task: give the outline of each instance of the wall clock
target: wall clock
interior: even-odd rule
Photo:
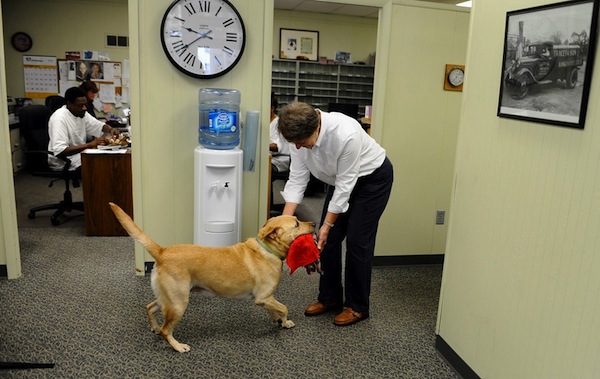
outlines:
[[[27,33],[21,32],[17,32],[12,35],[11,40],[12,45],[17,51],[21,52],[25,52],[31,49],[32,45],[32,39]]]
[[[231,70],[240,60],[244,51],[246,39],[244,23],[239,13],[233,5],[227,0],[175,0],[167,9],[162,20],[160,32],[163,49],[170,62],[182,72],[192,77],[209,79],[223,75]]]
[[[445,70],[444,90],[458,91],[462,91],[463,84],[464,80],[464,65],[455,65],[447,64]]]

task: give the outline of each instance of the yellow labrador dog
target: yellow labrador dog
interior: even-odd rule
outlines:
[[[156,261],[151,277],[152,289],[157,299],[146,306],[149,321],[154,332],[163,336],[174,349],[180,352],[188,352],[191,347],[177,341],[173,336],[173,330],[183,315],[187,307],[191,290],[228,298],[254,299],[255,303],[265,308],[270,314],[273,320],[280,323],[283,328],[292,328],[294,323],[287,319],[288,311],[287,307],[276,300],[273,295],[281,280],[283,260],[286,258],[289,247],[297,237],[314,232],[314,222],[300,222],[295,216],[281,216],[270,218],[260,230],[256,238],[249,238],[245,242],[226,247],[210,247],[188,244],[182,244],[165,247],[160,246],[146,235],[121,208],[114,203],[110,203],[110,207],[121,224],[131,237],[141,243]],[[159,326],[153,314],[160,308],[164,318],[163,325]]]

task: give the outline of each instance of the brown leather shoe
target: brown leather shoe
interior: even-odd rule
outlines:
[[[333,323],[338,326],[346,326],[354,324],[369,317],[369,312],[357,312],[352,309],[348,307],[346,309],[336,316]]]
[[[332,311],[338,311],[342,308],[342,304],[340,303],[324,304],[317,301],[306,308],[304,312],[305,316],[316,316]]]

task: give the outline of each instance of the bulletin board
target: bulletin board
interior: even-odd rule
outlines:
[[[121,108],[126,107],[129,102],[129,67],[127,62],[123,63],[116,61],[71,60],[58,60],[58,88],[60,96],[64,96],[67,89],[78,86],[84,81],[90,80],[95,82],[99,89],[98,95],[94,101],[94,108],[99,111],[106,113],[116,113],[114,108]]]

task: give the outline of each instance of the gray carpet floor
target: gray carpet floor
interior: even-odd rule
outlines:
[[[136,277],[134,267],[134,242],[126,237],[85,237],[81,227],[70,221],[56,227],[19,226],[23,276],[15,280],[0,279],[0,362],[53,363],[53,368],[0,370],[1,378],[303,378],[459,378],[435,349],[435,326],[442,267],[434,265],[375,268],[373,273],[371,318],[349,327],[334,327],[332,314],[309,318],[303,315],[303,310],[317,295],[318,276],[299,270],[293,274],[284,266],[283,278],[276,297],[289,308],[290,319],[296,323],[295,329],[283,329],[271,322],[266,311],[249,301],[206,297],[193,293],[187,311],[174,333],[179,341],[190,344],[192,350],[185,354],[176,353],[161,337],[151,333],[145,314],[145,305],[153,299],[148,276]]]

